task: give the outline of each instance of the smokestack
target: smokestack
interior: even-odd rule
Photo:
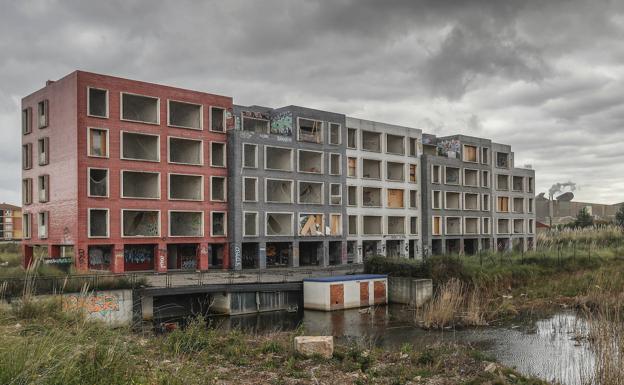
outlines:
[[[561,183],[556,183],[551,186],[549,190],[549,217],[550,227],[552,227],[552,220],[554,213],[554,204],[553,200],[555,194],[563,192],[563,189],[567,187],[571,191],[576,191],[577,184],[571,181]]]

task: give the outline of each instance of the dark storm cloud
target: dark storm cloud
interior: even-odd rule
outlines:
[[[554,182],[570,178],[582,186],[579,197],[606,202],[622,201],[623,178],[614,173],[614,163],[623,161],[618,145],[624,142],[624,113],[622,75],[624,25],[623,2],[566,0],[453,0],[414,1],[410,0],[262,1],[68,1],[43,0],[35,1],[4,2],[0,23],[0,123],[4,134],[0,149],[0,200],[19,202],[19,98],[41,87],[47,79],[58,79],[77,68],[234,96],[237,103],[269,105],[301,104],[424,129],[443,135],[457,132],[487,136],[513,146],[518,164],[532,164],[537,170],[538,190],[543,190]],[[606,179],[614,189],[603,187]]]

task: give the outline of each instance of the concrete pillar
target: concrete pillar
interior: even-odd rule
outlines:
[[[317,257],[320,262],[321,266],[325,267],[329,266],[329,242],[327,241],[322,241],[322,247],[318,250],[317,251]]]
[[[231,265],[233,269],[235,267],[234,264],[235,261],[230,261],[230,258],[227,257],[230,255],[229,250],[229,242],[228,244],[227,242],[223,244],[223,270],[228,270]],[[239,250],[239,260],[240,262],[241,261],[240,254],[240,248]],[[243,265],[239,262],[238,265],[241,266]],[[236,268],[240,271],[240,267]]]
[[[257,264],[258,268],[263,269],[267,268],[266,267],[266,242],[260,242],[258,245],[258,254],[257,256],[258,260]]]
[[[341,264],[344,265],[348,263],[348,259],[347,242],[343,241],[341,243]]]
[[[24,268],[27,268],[32,264],[33,260],[33,247],[28,245],[22,244],[21,246],[23,259],[22,260],[22,264]]]
[[[291,244],[291,264],[290,262],[291,267],[299,267],[299,242],[294,240]]]
[[[166,244],[162,243],[158,243],[156,246],[155,261],[155,266],[154,268],[156,272],[163,273],[167,273],[167,251]]]
[[[123,245],[114,245],[113,255],[111,257],[110,270],[114,273],[124,273],[125,269],[124,250]]]
[[[209,269],[208,252],[208,243],[200,243],[198,247],[198,260],[197,267],[198,265],[198,270],[202,271],[206,271]]]

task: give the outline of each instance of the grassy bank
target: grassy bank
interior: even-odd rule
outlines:
[[[77,315],[60,313],[56,304],[27,304],[22,306],[4,309],[0,314],[0,383],[7,384],[186,384],[476,384],[547,384],[541,381],[526,378],[511,370],[492,363],[481,353],[468,347],[451,345],[413,346],[406,344],[398,351],[386,351],[374,348],[363,342],[337,346],[333,358],[325,359],[318,357],[307,358],[297,355],[292,348],[292,340],[297,333],[278,332],[267,335],[245,334],[239,331],[225,332],[209,329],[201,319],[193,320],[185,330],[177,330],[167,335],[135,334],[126,329],[111,330],[99,324],[86,322]]]

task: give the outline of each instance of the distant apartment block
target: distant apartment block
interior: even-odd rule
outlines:
[[[22,239],[22,212],[21,207],[4,203],[0,203],[0,241],[14,241]]]

